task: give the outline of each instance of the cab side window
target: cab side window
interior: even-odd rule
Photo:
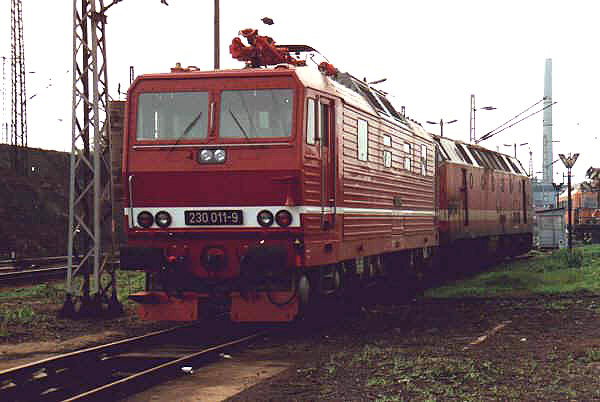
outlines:
[[[368,157],[368,124],[366,120],[357,119],[357,123],[358,145],[358,159],[362,161],[367,161]]]
[[[315,145],[315,100],[312,98],[308,98],[306,106],[306,143],[310,145]]]

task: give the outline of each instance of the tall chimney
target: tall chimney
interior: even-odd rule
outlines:
[[[552,164],[553,160],[552,143],[552,67],[552,59],[545,59],[544,94],[543,103],[544,108],[543,115],[543,165],[542,169],[543,173],[543,182],[549,184],[553,184],[553,168]]]

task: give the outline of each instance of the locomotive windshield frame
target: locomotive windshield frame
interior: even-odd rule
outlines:
[[[146,76],[135,83],[130,90],[131,110],[137,117],[131,124],[129,141],[136,147],[163,145],[224,144],[265,143],[288,143],[296,140],[297,110],[299,98],[302,94],[297,81],[289,74],[276,74],[270,77],[244,77],[244,80],[225,80],[201,73],[189,73],[180,82],[180,88],[173,86],[173,81],[164,80],[162,75]]]

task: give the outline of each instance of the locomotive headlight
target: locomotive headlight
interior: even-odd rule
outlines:
[[[286,210],[281,210],[276,213],[275,219],[278,225],[282,227],[286,227],[290,225],[292,222],[292,216],[290,212]]]
[[[138,214],[137,218],[137,222],[141,227],[145,228],[149,228],[153,224],[154,220],[154,218],[150,212],[146,211],[143,211]]]
[[[273,214],[269,211],[267,210],[263,210],[259,212],[257,216],[257,220],[260,226],[267,227],[271,226],[273,224],[274,220]]]
[[[214,158],[215,162],[220,163],[224,163],[226,159],[226,151],[222,149],[218,149],[214,151]]]
[[[166,228],[167,227],[171,224],[172,220],[172,219],[169,213],[165,211],[159,211],[155,216],[155,221],[158,226],[162,228]]]
[[[214,156],[213,153],[213,151],[208,149],[203,149],[202,151],[201,149],[199,156],[200,162],[205,163],[210,163],[212,160]]]

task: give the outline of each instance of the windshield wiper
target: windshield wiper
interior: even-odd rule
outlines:
[[[187,135],[196,124],[201,118],[203,113],[199,112],[197,116],[189,123],[183,131],[182,133],[177,139],[175,143],[170,149],[171,152],[179,143],[183,138],[187,136]]]
[[[187,135],[195,125],[201,118],[202,116],[202,112],[199,112],[199,113],[188,125],[184,130],[182,134],[179,138],[178,140],[179,140]]]
[[[249,137],[247,133],[238,120],[230,108],[229,111],[229,112],[234,121],[240,130],[243,134],[245,138],[249,140]]]

